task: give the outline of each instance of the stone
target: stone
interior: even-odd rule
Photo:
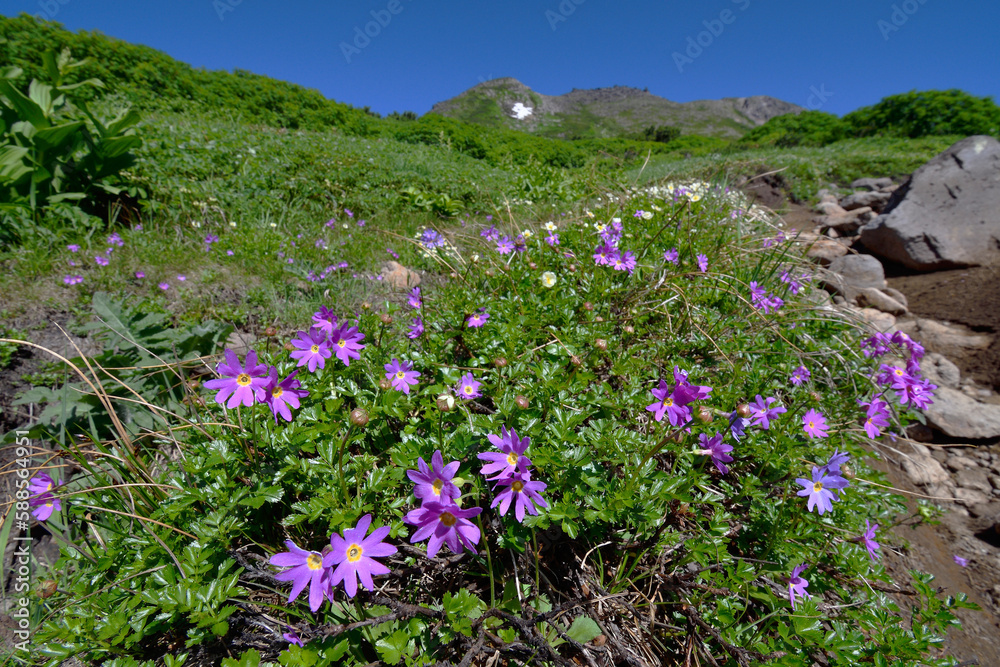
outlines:
[[[1000,406],[981,403],[959,391],[948,387],[939,387],[934,393],[934,402],[925,409],[928,425],[951,437],[967,439],[986,439],[1000,436]]]
[[[1000,475],[996,474],[987,475],[992,487],[995,491],[1000,491]]]
[[[992,343],[993,339],[990,335],[976,333],[961,325],[943,323],[933,320],[920,318],[911,322],[903,323],[898,327],[912,338],[921,342],[927,350],[939,353],[945,356],[958,358],[987,349]]]
[[[989,481],[987,473],[981,468],[977,467],[972,467],[960,471],[955,475],[955,480],[958,487],[976,490],[987,496],[991,495],[992,491],[992,487]]]
[[[961,379],[960,371],[957,366],[941,354],[934,352],[926,354],[921,360],[920,365],[922,375],[932,383],[941,386],[958,389]]]
[[[934,458],[920,455],[913,455],[902,459],[903,467],[913,483],[922,486],[942,485],[950,479],[949,473]]]
[[[228,336],[226,344],[226,348],[235,351],[236,355],[242,358],[254,347],[258,340],[256,336],[247,332],[234,331]]]
[[[978,135],[961,140],[916,170],[902,186],[894,192],[877,219],[861,229],[861,241],[869,251],[917,270],[928,271],[979,265],[1000,265],[1000,142],[990,136]]]
[[[905,315],[908,308],[877,288],[859,288],[855,297],[855,301],[859,306],[866,307],[871,307],[881,311],[887,313],[897,316]]]
[[[823,266],[827,266],[834,260],[848,254],[848,247],[844,244],[828,238],[820,237],[816,237],[806,252],[806,256]]]
[[[878,178],[860,178],[853,181],[849,186],[854,189],[864,188],[870,190],[876,190],[894,185],[892,179],[887,177],[880,177]]]
[[[835,196],[831,195],[824,195],[820,202],[815,206],[815,210],[825,215],[842,215],[847,213],[847,211],[839,205]]]
[[[922,424],[916,423],[907,427],[906,432],[907,437],[916,442],[910,444],[916,449],[917,443],[932,442],[934,435],[932,429]],[[930,451],[926,451],[925,454],[930,455]],[[928,450],[925,446],[923,449]]]
[[[935,499],[948,500],[953,500],[953,489],[943,484],[941,484],[928,486],[926,490],[926,495],[930,496]]]
[[[397,289],[410,289],[419,285],[421,281],[419,273],[411,270],[396,261],[388,261],[382,265],[380,273],[385,281],[393,287]]]
[[[908,299],[903,293],[896,289],[891,287],[887,287],[880,290],[895,300],[900,303],[905,307],[908,308]]]
[[[886,287],[884,270],[880,261],[871,255],[852,254],[843,256],[832,261],[828,267],[829,275],[824,276],[824,286],[829,290],[841,294],[850,300],[855,296],[854,291],[861,288],[868,287],[879,289]]]
[[[972,459],[961,454],[954,454],[948,457],[946,465],[952,470],[956,472],[970,468],[974,468],[978,466]]]
[[[866,322],[870,329],[883,333],[891,333],[895,331],[896,318],[892,315],[872,308],[862,308],[858,313],[861,318]]]
[[[971,507],[989,502],[990,497],[982,492],[962,487],[954,489],[954,497],[957,502],[967,507]]]
[[[873,211],[869,206],[841,213],[833,213],[812,218],[814,223],[826,229],[828,233],[835,230],[840,234],[852,235],[863,225],[870,221],[872,217]]]
[[[867,208],[870,210],[880,211],[885,204],[890,199],[891,194],[879,191],[867,191],[854,193],[840,200],[839,205],[847,211],[853,211],[857,209]]]

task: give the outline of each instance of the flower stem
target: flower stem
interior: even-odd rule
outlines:
[[[349,499],[345,473],[343,465],[343,454],[345,446],[354,430],[354,425],[352,424],[346,433],[339,447],[338,460],[338,467],[340,474],[341,489],[344,496],[344,502],[347,503]]]

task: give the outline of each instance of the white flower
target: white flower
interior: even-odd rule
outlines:
[[[613,223],[619,223],[621,222],[621,218],[619,217],[615,217],[611,219]]]
[[[525,240],[529,239],[533,236],[533,232],[530,230],[523,230],[521,234]]]
[[[642,219],[648,220],[652,218],[653,216],[653,212],[651,211],[643,211],[641,215]]]
[[[594,218],[595,214],[588,209],[585,212],[586,217],[590,218]],[[600,198],[597,199],[600,200]]]
[[[348,229],[349,227],[350,226],[346,223],[343,223],[342,226],[343,229]]]
[[[473,254],[470,259],[474,263],[478,263],[478,262],[480,258],[479,254]]]
[[[603,223],[595,223],[594,226],[595,230],[599,233],[603,231],[606,227],[607,226]]]
[[[277,227],[277,224],[273,222],[271,222],[270,225],[270,227],[275,228]]]
[[[554,286],[557,281],[557,277],[555,273],[548,271],[542,274],[541,279],[542,283],[546,288],[550,288]]]
[[[545,223],[544,228],[549,231],[556,231],[558,228],[556,224],[552,221],[548,221],[550,222]]]
[[[229,225],[231,228],[235,228],[237,225],[235,221],[231,221],[230,223],[229,221]]]

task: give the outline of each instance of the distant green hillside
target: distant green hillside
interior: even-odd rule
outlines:
[[[574,90],[564,95],[550,96],[539,94],[514,78],[501,78],[482,83],[453,98],[436,104],[432,109],[433,113],[485,126],[520,130],[548,137],[568,139],[615,137],[634,134],[652,126],[672,126],[684,133],[724,138],[736,138],[774,117],[802,111],[801,107],[766,96],[697,101],[686,103],[673,102],[639,89],[621,86],[588,90]]]

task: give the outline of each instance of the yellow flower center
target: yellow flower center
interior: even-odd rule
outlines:
[[[512,452],[508,454],[506,459],[508,464],[512,466],[516,464],[519,458],[518,453]]]
[[[236,377],[237,384],[243,387],[248,386],[251,382],[251,377],[246,373],[241,373]]]
[[[457,522],[457,518],[449,512],[444,512],[440,517],[441,523],[447,527],[452,527]]]
[[[898,368],[894,370],[894,373],[898,376],[902,376],[903,374],[903,370]]]
[[[276,386],[272,391],[272,397],[276,398],[281,397],[284,391],[280,386]]]
[[[439,496],[442,491],[444,482],[440,479],[436,479],[432,484],[432,490],[434,494]]]
[[[673,406],[673,402],[672,398],[668,397],[663,400],[663,405],[666,407],[671,407]]]
[[[401,370],[396,373],[396,378],[401,380],[405,379],[405,372]]]
[[[823,488],[823,484],[820,482],[815,482],[813,486],[814,492],[820,492]]]
[[[363,550],[361,546],[355,543],[349,546],[346,552],[347,560],[352,563],[358,562],[363,554]]]
[[[472,386],[470,385],[465,385],[463,388],[464,393],[468,395],[471,395],[474,391]]]
[[[319,349],[318,345],[315,344],[311,346],[310,351],[314,354],[318,353]]]
[[[315,553],[311,553],[307,558],[306,564],[309,569],[314,571],[318,570],[322,568],[322,556]]]
[[[525,484],[519,480],[515,480],[512,484],[512,490],[517,493],[521,492]]]
[[[346,344],[346,340],[345,339],[341,339],[337,341],[337,343],[338,347],[343,348],[344,348]]]
[[[815,428],[815,422],[811,421],[809,421],[808,424],[808,428],[813,429]]]

